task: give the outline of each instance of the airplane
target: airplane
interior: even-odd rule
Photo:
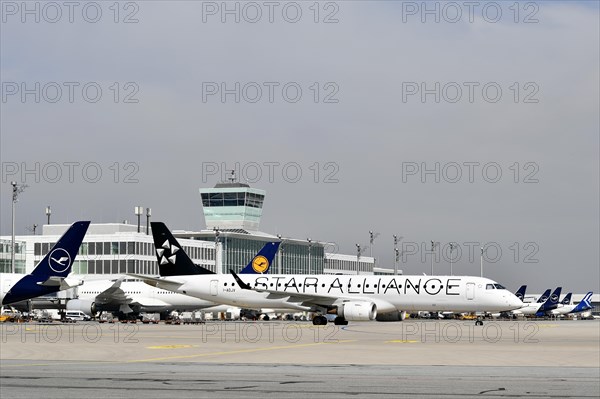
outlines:
[[[128,279],[123,276],[115,280],[105,280],[87,281],[78,290],[78,298],[69,300],[66,305],[67,310],[80,310],[89,315],[105,311],[132,314],[160,312],[176,310],[185,311],[202,309],[207,312],[227,312],[238,318],[241,313],[241,309],[186,295],[150,286],[138,280]],[[201,275],[205,274],[214,275],[215,273],[194,263],[185,252],[164,224],[160,222],[152,222],[151,227],[160,274],[165,276],[180,275]],[[268,243],[241,272],[253,274],[268,272],[269,267],[280,243]]]
[[[512,315],[534,315],[540,308],[544,302],[548,299],[550,295],[551,289],[547,289],[538,299],[536,302],[526,303],[528,302],[523,302],[522,307],[511,311]],[[524,293],[523,296],[524,298]]]
[[[243,275],[244,279],[231,270],[229,274],[162,275],[158,278],[134,274],[130,275],[156,287],[233,306],[252,309],[270,308],[317,312],[312,324],[324,325],[328,322],[324,314],[336,314],[335,324],[344,325],[351,321],[399,321],[402,311],[441,311],[472,312],[479,311],[492,312],[522,308],[522,302],[498,283],[486,278],[463,276],[396,276],[316,275]],[[175,244],[167,239],[160,247],[171,251],[166,255],[162,255],[160,263],[169,266],[170,258],[175,252],[171,246]],[[483,324],[482,320],[477,320],[477,324]]]
[[[556,309],[558,307],[560,295],[562,287],[558,287],[546,301],[542,305],[535,314],[536,317],[542,317],[548,315],[550,315],[552,310]]]
[[[570,304],[570,292],[561,303],[562,306],[559,305],[557,308],[550,311],[552,315],[558,316],[559,315],[565,315],[567,314],[584,312],[593,308],[590,302],[593,292],[588,292],[584,297],[581,302],[576,305]]]
[[[30,274],[4,273],[0,274],[1,285],[0,292],[1,304],[6,305],[15,303],[71,288],[82,284],[82,281],[70,276],[72,266],[90,223],[89,221],[79,221],[72,224],[44,258],[39,262]]]

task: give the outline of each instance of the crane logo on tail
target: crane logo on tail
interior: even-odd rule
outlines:
[[[58,273],[62,273],[69,269],[72,263],[71,258],[69,254],[65,249],[61,248],[55,248],[50,254],[48,260],[49,266],[54,272]]]
[[[261,274],[265,272],[269,267],[269,262],[267,258],[261,255],[257,255],[252,261],[252,267],[254,271]]]

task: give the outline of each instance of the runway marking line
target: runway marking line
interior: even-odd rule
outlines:
[[[306,344],[290,345],[277,346],[258,348],[246,349],[229,351],[225,351],[188,355],[174,356],[155,358],[142,359],[123,361],[123,363],[153,362],[180,359],[188,359],[192,358],[216,356],[228,355],[246,353],[250,353],[268,351],[286,349],[294,349],[314,346],[346,343],[355,341],[357,340],[341,340],[337,342],[323,342]]]
[[[188,348],[197,347],[200,345],[196,345],[176,344],[172,344],[170,345],[163,345],[149,346],[145,348],[150,349],[175,349]]]

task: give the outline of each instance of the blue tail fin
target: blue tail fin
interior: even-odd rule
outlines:
[[[525,294],[527,286],[527,285],[523,285],[516,291],[515,296],[517,296],[523,303]]]
[[[240,273],[243,274],[264,274],[268,273],[270,267],[281,242],[267,242],[263,247],[258,253],[248,264]]]
[[[550,295],[551,289],[547,289],[539,298],[537,301],[537,303],[542,303],[546,302]]]
[[[160,276],[194,275],[203,274],[215,274],[211,271],[193,263],[182,247],[174,237],[164,223],[160,222],[152,222],[151,225],[153,239],[155,247]]]
[[[557,287],[550,297],[548,299],[542,306],[539,311],[548,311],[556,308],[559,302],[560,295],[561,293],[562,287]]]
[[[591,298],[593,294],[593,292],[588,292],[584,297],[582,300],[571,312],[572,313],[582,312],[594,308],[591,304]]]
[[[41,285],[51,279],[61,279],[66,277],[71,273],[72,267],[79,249],[90,223],[89,221],[80,221],[72,224],[69,228],[46,255],[37,265],[32,272],[32,273],[21,278],[10,290],[3,299],[3,304],[18,302],[59,291],[60,289],[58,285]]]
[[[42,281],[51,276],[65,277],[71,272],[71,268],[90,223],[89,221],[80,221],[74,223],[63,235],[44,258],[38,264],[34,269],[31,274]]]
[[[566,294],[562,301],[560,303],[563,305],[570,305],[571,301],[572,294],[571,292],[567,294]]]

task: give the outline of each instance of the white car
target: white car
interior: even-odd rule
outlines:
[[[67,311],[65,315],[66,322],[85,321],[90,321],[91,317],[86,314],[82,311]]]

